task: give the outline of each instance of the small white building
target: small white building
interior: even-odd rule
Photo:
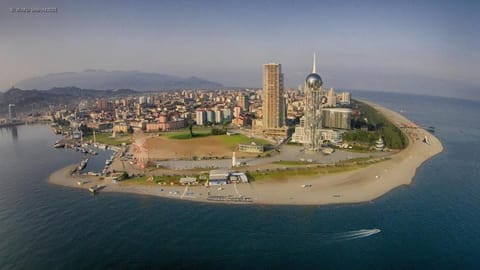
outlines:
[[[248,178],[245,173],[241,172],[235,172],[231,173],[229,178],[230,180],[230,182],[244,183],[248,183]]]
[[[180,181],[179,181],[181,185],[197,185],[198,183],[196,178],[194,177],[184,177],[180,178]]]
[[[210,186],[219,185],[224,185],[228,184],[229,180],[229,172],[225,170],[211,170],[209,174],[209,182],[208,182]]]

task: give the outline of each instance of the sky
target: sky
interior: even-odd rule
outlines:
[[[317,52],[317,72],[322,76],[325,86],[340,89],[357,89],[415,93],[480,99],[480,1],[301,1],[261,0],[251,1],[203,0],[143,1],[4,1],[0,2],[0,89],[6,90],[21,80],[50,73],[81,71],[87,69],[122,70],[134,70],[184,76],[196,76],[234,87],[262,87],[262,64],[270,62],[282,63],[286,86],[297,88],[311,70],[313,52]],[[57,13],[13,13],[11,8],[50,8],[57,8]]]

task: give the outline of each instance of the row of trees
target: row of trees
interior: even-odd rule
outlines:
[[[211,135],[223,135],[227,133],[227,127],[228,123],[226,122],[222,122],[224,123],[220,127],[212,125],[211,128]],[[189,120],[188,127],[190,138],[196,137],[196,134],[193,132],[194,122]]]
[[[353,123],[355,130],[344,134],[343,138],[347,141],[353,141],[371,145],[373,145],[379,137],[383,137],[386,147],[393,149],[402,149],[406,147],[407,141],[401,130],[374,109],[366,104],[358,102],[358,107],[361,113],[361,115],[354,118]],[[358,129],[363,127],[367,127],[367,130]]]

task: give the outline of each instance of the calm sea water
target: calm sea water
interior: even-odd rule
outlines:
[[[21,126],[14,129],[0,129],[0,269],[118,269],[173,268],[198,269],[214,268],[227,269],[288,269],[480,269],[480,121],[480,103],[452,99],[379,93],[355,92],[356,96],[368,99],[396,110],[404,110],[407,117],[424,126],[435,126],[437,135],[444,143],[445,151],[423,165],[419,170],[411,186],[399,188],[372,202],[358,204],[315,207],[283,206],[231,206],[195,203],[134,195],[101,193],[98,197],[84,191],[48,184],[46,179],[50,173],[66,165],[79,162],[82,156],[78,153],[53,149],[52,144],[57,139],[45,125]],[[381,229],[380,233],[372,234],[374,228]]]

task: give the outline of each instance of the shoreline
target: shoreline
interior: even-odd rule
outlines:
[[[419,140],[412,139],[401,129],[408,141],[408,146],[399,152],[391,155],[389,160],[384,161],[351,171],[311,176],[278,181],[272,180],[256,181],[246,184],[230,184],[219,187],[191,186],[134,185],[124,185],[107,180],[101,180],[97,177],[87,176],[73,176],[69,173],[77,165],[70,165],[54,172],[49,176],[48,183],[78,188],[88,189],[91,185],[96,184],[106,186],[99,192],[116,192],[129,193],[167,198],[209,203],[271,205],[320,205],[367,202],[378,198],[398,187],[411,184],[418,168],[425,162],[443,151],[443,145],[434,135],[419,127],[411,130]],[[399,128],[399,124],[412,123],[409,119],[396,112],[368,101],[360,100],[379,112]],[[241,196],[252,198],[253,202],[209,201],[208,196]],[[76,181],[89,181],[89,183],[79,186]],[[422,140],[427,135],[430,143],[426,144]],[[302,187],[302,185],[312,185],[309,187]]]

